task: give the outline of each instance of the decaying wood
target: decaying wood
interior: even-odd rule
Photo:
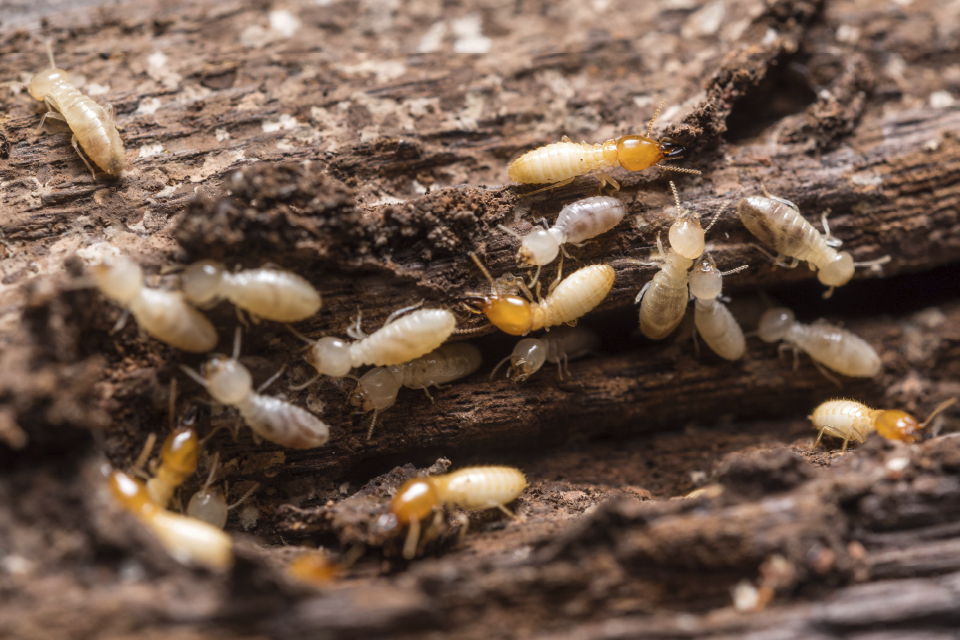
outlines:
[[[727,0],[705,3],[407,3],[291,3],[286,7],[198,0],[175,7],[157,1],[46,15],[41,29],[24,12],[0,35],[0,82],[46,67],[43,38],[51,38],[61,67],[81,74],[95,99],[113,104],[133,169],[118,180],[91,180],[61,128],[35,135],[36,105],[25,94],[0,96],[0,464],[0,635],[28,638],[195,634],[199,637],[411,637],[438,630],[449,636],[760,638],[933,637],[957,623],[960,440],[951,436],[909,447],[874,439],[845,457],[812,451],[808,413],[818,401],[841,394],[919,414],[960,391],[960,309],[955,266],[960,259],[960,111],[955,104],[957,43],[947,8],[921,1],[882,10],[843,0]],[[270,262],[307,276],[323,293],[323,311],[296,328],[310,336],[341,334],[359,311],[370,330],[395,309],[419,301],[452,309],[487,360],[480,372],[427,398],[406,388],[366,441],[367,420],[345,405],[353,381],[328,382],[297,393],[287,388],[312,376],[297,339],[280,324],[254,324],[244,332],[243,358],[259,383],[285,363],[289,370],[274,390],[332,424],[331,444],[312,451],[289,451],[223,430],[206,445],[226,462],[224,476],[235,489],[261,482],[244,517],[230,516],[239,564],[223,575],[180,568],[103,493],[102,464],[129,465],[149,433],[167,430],[167,384],[180,365],[201,362],[139,335],[135,324],[110,332],[121,311],[84,285],[85,267],[119,250],[144,264],[152,286],[177,286],[162,268],[209,257],[248,267]],[[611,296],[582,322],[603,335],[601,352],[571,365],[573,375],[561,381],[549,365],[522,386],[486,377],[515,343],[458,305],[466,293],[488,289],[467,253],[478,252],[494,274],[516,272],[517,241],[497,228],[501,223],[522,232],[576,198],[597,194],[593,176],[530,199],[507,181],[506,165],[523,151],[567,136],[594,141],[643,130],[661,99],[668,102],[656,131],[689,149],[678,165],[702,170],[701,178],[665,172],[615,173],[629,214],[620,227],[572,251],[563,271],[603,261],[618,272]],[[751,265],[723,283],[748,331],[763,306],[757,288],[793,307],[804,322],[826,315],[870,341],[882,356],[883,375],[835,388],[801,355],[799,367],[753,337],[744,361],[728,364],[689,340],[689,326],[658,344],[637,336],[634,296],[657,268],[642,264],[675,215],[668,180],[676,179],[684,204],[707,221],[723,209],[707,243],[720,268]],[[532,483],[514,506],[521,520],[472,513],[466,548],[459,551],[453,518],[412,564],[398,558],[401,534],[380,521],[395,487],[442,456],[430,471],[472,463],[517,464]],[[777,268],[756,251],[734,212],[737,199],[763,189],[793,200],[816,226],[822,211],[857,261],[892,255],[881,271],[864,270],[826,302],[811,270]],[[317,589],[288,579],[283,568],[304,546],[327,545],[339,560],[364,550],[342,583]],[[183,378],[179,405],[200,404],[200,431],[235,421]],[[237,317],[225,303],[210,311],[227,352]],[[730,607],[736,586],[771,599],[751,612]]]

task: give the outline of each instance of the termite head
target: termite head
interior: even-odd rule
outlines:
[[[305,360],[316,369],[319,374],[337,378],[345,376],[349,373],[352,367],[352,360],[349,343],[341,339],[333,337],[324,337],[316,341],[305,356]]]
[[[699,299],[705,300],[714,299],[720,295],[722,288],[722,277],[716,266],[715,262],[709,254],[702,256],[699,264],[695,266],[691,273],[690,277],[689,286],[691,295]]]
[[[400,524],[408,524],[413,521],[420,521],[427,517],[440,503],[439,497],[433,482],[429,479],[412,479],[401,485],[391,503],[390,510],[396,517]]]
[[[200,446],[196,432],[191,427],[179,426],[166,438],[161,453],[162,464],[176,473],[185,477],[190,475],[196,470]]]
[[[224,265],[211,261],[201,261],[186,268],[181,275],[181,286],[184,295],[190,303],[199,306],[203,306],[212,302],[217,298],[224,272]]]
[[[93,274],[96,285],[104,295],[122,306],[128,306],[138,295],[143,285],[143,273],[140,266],[126,258],[120,258],[93,267]]]
[[[758,327],[758,334],[760,338],[766,342],[775,342],[786,337],[791,327],[795,321],[795,315],[790,309],[784,308],[774,308],[768,310],[761,316]]]
[[[523,238],[517,257],[518,261],[524,264],[537,265],[547,265],[557,258],[560,248],[560,244],[555,236],[546,229],[537,227]]]
[[[189,501],[186,512],[188,516],[201,520],[222,529],[227,522],[229,509],[221,489],[213,487],[204,487],[195,493]]]
[[[142,517],[148,516],[158,508],[151,499],[146,486],[141,482],[118,470],[113,470],[108,476],[108,484],[112,494],[122,507],[137,516]]]
[[[61,80],[68,80],[68,76],[67,72],[61,69],[51,68],[38,72],[32,77],[28,86],[28,90],[31,96],[36,100],[42,102],[46,95],[53,94],[54,87],[57,82]]]
[[[519,336],[529,332],[533,321],[530,303],[522,297],[509,295],[480,296],[475,295],[466,297],[464,303],[471,312],[484,314],[492,324],[507,334]]]
[[[351,394],[349,402],[352,407],[361,407],[363,412],[367,412],[375,410],[382,411],[392,406],[396,400],[397,394],[401,385],[394,374],[387,368],[377,367],[364,374],[358,381],[358,385]]]
[[[833,287],[845,285],[850,281],[854,273],[854,262],[852,256],[847,251],[837,253],[833,260],[825,266],[819,269],[818,274],[818,278],[821,283],[827,286]]]
[[[910,443],[923,439],[923,426],[915,417],[901,410],[885,410],[878,416],[875,424],[876,430],[882,437],[892,440],[900,440]]]
[[[249,396],[253,388],[251,375],[247,369],[235,359],[219,354],[210,358],[203,367],[203,374],[206,380],[209,394],[218,402],[225,405],[235,405],[242,401]]]
[[[677,254],[689,260],[694,260],[702,254],[705,246],[705,232],[701,226],[699,214],[682,208],[676,185],[671,180],[670,185],[675,199],[677,215],[676,219],[669,229],[669,239],[671,247]]]
[[[511,355],[511,365],[508,371],[508,375],[514,382],[522,382],[538,371],[546,361],[546,349],[543,341],[536,339],[525,339],[518,342]]]
[[[670,148],[666,148],[663,143],[643,135],[627,135],[616,139],[617,156],[620,166],[629,171],[640,171],[655,165],[667,157],[667,152],[675,156],[683,152],[683,148],[668,144]]]
[[[298,580],[313,584],[326,584],[336,579],[342,572],[341,566],[331,561],[326,554],[319,552],[303,554],[291,562],[287,568],[287,574]]]

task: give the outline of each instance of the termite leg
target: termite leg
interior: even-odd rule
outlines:
[[[244,493],[238,500],[227,507],[228,510],[231,510],[242,504],[245,501],[259,488],[260,484],[259,482],[255,482],[253,486]]]
[[[539,193],[553,189],[559,188],[567,185],[573,182],[576,176],[575,176],[568,179],[558,182],[549,185],[540,189],[534,191],[519,195],[518,198],[524,198],[532,196]]]
[[[635,304],[639,304],[641,301],[646,291],[648,290],[652,283],[652,281],[646,283],[642,288],[638,294],[635,299]]]
[[[518,517],[515,514],[503,505],[498,503],[490,506],[497,508],[505,514],[510,518],[517,521]]]
[[[549,296],[560,283],[562,276],[563,258],[561,257],[558,268],[557,275],[556,279],[552,282],[548,289],[548,294]]]
[[[822,215],[821,219],[824,230],[824,240],[827,245],[834,248],[839,247],[843,244],[843,241],[833,236],[828,223],[828,215],[832,212],[828,208]]]
[[[233,350],[232,359],[236,361],[239,357],[241,348],[242,332],[241,327],[237,326],[235,330]]]
[[[822,375],[835,385],[842,390],[844,388],[842,382],[827,371],[825,367],[820,363],[815,360],[812,360],[815,366]]]
[[[235,311],[239,324],[243,326],[244,328],[249,329],[250,322],[248,320],[243,310],[239,307],[234,307]]]
[[[122,330],[125,325],[128,318],[129,318],[130,312],[129,307],[123,311],[123,312],[117,322],[114,326],[109,333],[112,335]]]
[[[428,390],[428,386],[423,386],[422,389],[427,397],[431,402],[433,404],[435,404],[435,402]],[[443,387],[441,385],[434,383],[437,387],[438,389],[442,389]]]
[[[814,443],[812,448],[817,448],[821,441],[824,433],[827,428],[833,428],[828,425],[823,427],[822,427],[819,432],[818,436],[815,442]]]
[[[396,318],[405,313],[416,309],[420,307],[424,304],[425,300],[421,299],[418,303],[409,306],[395,311],[390,314],[385,321],[383,326],[387,325],[394,321]]]
[[[318,374],[304,383],[297,385],[291,385],[289,388],[290,391],[300,391],[307,388],[313,384],[323,376],[323,374]]]
[[[407,535],[403,549],[403,557],[408,560],[412,560],[415,556],[420,532],[420,524],[419,520],[414,518],[410,521]]]
[[[608,184],[613,187],[613,192],[619,191],[620,187],[619,183],[612,177],[603,170],[599,170],[594,173],[598,178],[600,182],[599,188],[602,192],[603,187]]]
[[[835,286],[831,286],[822,294],[822,298],[826,300],[831,298],[835,290]]]
[[[458,548],[462,549],[464,545],[466,535],[469,528],[469,517],[465,514],[461,513],[454,516],[460,525],[460,530],[458,536]]]
[[[847,449],[849,442],[849,433],[844,439],[841,451],[841,453],[845,453]]]
[[[767,189],[762,182],[761,188],[765,196],[769,198],[785,204],[799,213],[799,209],[797,205],[791,201],[777,196],[772,195]]]
[[[145,465],[155,445],[157,438],[155,433],[151,432],[146,440],[142,449],[133,466],[134,473],[140,471]]]
[[[528,289],[532,289],[539,284],[538,283],[542,267],[541,265],[537,265],[537,269],[534,277],[528,285],[527,284]]]
[[[347,328],[346,332],[350,338],[357,340],[361,340],[368,337],[366,333],[362,330],[361,325],[362,314],[358,306],[358,311],[355,323],[351,326]]]

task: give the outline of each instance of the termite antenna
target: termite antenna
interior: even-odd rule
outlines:
[[[259,489],[260,483],[256,481],[239,499],[227,507],[228,510],[232,510],[243,503]]]
[[[652,132],[653,126],[662,109],[666,103],[665,99],[658,107],[650,121],[648,125],[648,129],[647,136],[648,138],[652,136]]]
[[[680,167],[676,167],[657,163],[656,166],[662,169],[676,172],[692,174],[697,175],[702,175],[702,172],[698,170]]]
[[[50,69],[55,69],[57,68],[55,64],[54,57],[53,49],[51,40],[47,39],[46,42],[46,47],[50,64]]]
[[[742,265],[738,267],[724,272],[719,273],[720,277],[734,274],[747,269],[750,265]]]
[[[678,219],[683,213],[681,202],[678,191],[673,181],[670,181],[669,184],[673,193],[675,200],[677,212]]]
[[[210,470],[207,478],[199,491],[206,491],[213,483],[216,477],[217,472],[219,469],[219,452],[214,452],[210,465]]]
[[[179,365],[180,369],[196,382],[204,387],[208,386],[206,379],[197,372],[191,368],[185,365]]]
[[[490,374],[489,379],[491,381],[493,380],[497,372],[503,365],[505,363],[511,358],[511,354],[502,359],[495,367]]]
[[[514,230],[507,227],[503,225],[498,225],[498,228],[502,231],[522,241],[523,240],[523,236]]]
[[[944,410],[957,402],[959,398],[955,397],[942,402],[938,405],[920,426],[921,428],[925,428],[929,424],[931,420]]]
[[[704,230],[705,235],[716,223],[720,218],[722,214],[728,206],[729,202],[724,204],[720,210],[715,214],[710,223]]]
[[[497,296],[501,296],[500,290],[496,282],[492,277],[487,268],[484,266],[475,253],[472,252],[468,254],[473,261],[481,271],[493,288]]]
[[[858,262],[854,262],[854,267],[866,267],[873,268],[881,266],[888,263],[892,260],[891,256],[889,254],[879,258],[870,261]]]
[[[378,410],[374,408],[373,414],[370,425],[368,429],[366,441],[367,440],[368,443],[371,439],[376,425]]]
[[[290,391],[300,391],[309,387],[312,385],[324,375],[322,374],[318,374],[310,379],[304,383],[297,385],[291,385],[289,388]]]

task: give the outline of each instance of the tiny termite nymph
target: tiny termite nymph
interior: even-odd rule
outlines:
[[[755,196],[741,199],[737,208],[740,218],[749,231],[764,244],[778,252],[774,259],[778,265],[793,269],[802,261],[807,261],[811,268],[816,268],[819,281],[829,287],[824,297],[829,298],[835,287],[846,285],[853,276],[855,266],[877,267],[890,261],[890,255],[869,262],[855,263],[849,251],[837,252],[836,248],[843,243],[831,235],[825,213],[822,219],[825,233],[821,234],[807,221],[803,218],[797,206],[788,200],[770,195],[764,190],[767,197]],[[783,261],[785,257],[793,258],[789,264]]]
[[[153,502],[147,489],[143,483],[118,470],[109,472],[108,485],[115,499],[149,529],[153,532],[170,555],[180,563],[216,567],[229,567],[233,562],[231,538],[221,530],[197,519],[171,512]]]
[[[515,382],[524,382],[541,368],[545,362],[557,363],[560,380],[563,380],[563,370],[565,365],[569,376],[569,360],[578,358],[596,351],[599,347],[599,338],[592,330],[582,327],[570,327],[562,326],[540,338],[525,338],[516,344],[511,354],[502,360],[490,374],[491,381],[502,365],[509,360],[510,364],[506,375]]]
[[[240,331],[238,326],[235,337],[233,357],[216,354],[205,363],[200,374],[182,364],[181,369],[194,380],[206,388],[209,394],[220,404],[236,407],[247,424],[256,434],[267,440],[290,448],[307,449],[321,446],[329,440],[329,427],[313,414],[280,398],[261,395],[260,392],[277,378],[283,369],[254,391],[250,372],[238,360],[240,349]]]
[[[607,296],[613,285],[616,271],[608,265],[594,265],[583,267],[564,280],[554,283],[546,298],[540,298],[538,302],[532,302],[533,295],[522,281],[517,281],[529,299],[501,293],[500,286],[474,254],[469,254],[494,289],[490,295],[470,295],[465,300],[466,307],[473,313],[484,314],[493,325],[508,334],[522,336],[531,331],[563,324],[575,324],[577,320],[597,306]]]
[[[677,217],[669,231],[670,238],[676,245],[665,251],[658,235],[657,245],[662,267],[640,291],[635,301],[641,304],[639,316],[641,332],[650,339],[663,339],[673,332],[683,319],[689,298],[689,271],[703,250],[705,230],[701,227],[699,216],[683,209],[674,182],[669,182],[676,202]]]
[[[439,386],[470,375],[483,363],[481,353],[478,348],[470,344],[460,342],[442,345],[430,353],[403,364],[386,367],[377,367],[365,373],[358,381],[358,385],[351,395],[349,402],[353,407],[361,407],[364,412],[374,411],[366,439],[371,439],[378,413],[390,408],[395,402],[401,385],[413,389],[422,389],[430,400],[434,401],[427,390],[431,386]]]
[[[259,483],[254,483],[238,500],[231,504],[227,504],[224,491],[212,486],[219,467],[219,454],[214,454],[207,479],[201,487],[189,500],[186,511],[187,515],[222,529],[226,524],[229,511],[243,504],[259,487]]]
[[[467,510],[482,510],[498,508],[511,517],[515,517],[505,506],[520,496],[527,484],[524,474],[516,468],[501,466],[478,466],[465,468],[449,474],[409,480],[400,487],[390,505],[390,511],[400,525],[408,525],[409,529],[403,552],[404,558],[411,559],[415,556],[420,529],[420,522],[436,509],[448,505],[455,505]],[[465,531],[466,523],[462,521],[461,537]]]
[[[576,246],[613,228],[624,218],[626,206],[619,199],[603,196],[597,196],[576,201],[564,207],[558,216],[556,223],[551,227],[535,227],[526,236],[521,236],[511,229],[500,225],[500,229],[520,239],[522,243],[517,255],[518,262],[531,265],[543,266],[551,263],[558,255],[563,245],[568,243]]]
[[[148,334],[181,350],[200,353],[212,350],[218,342],[218,337],[213,326],[205,316],[187,303],[182,293],[144,287],[144,276],[140,266],[125,258],[121,258],[113,262],[95,266],[92,271],[96,285],[104,295],[125,308],[136,320],[139,326]],[[126,317],[124,314],[118,327]]]
[[[875,431],[885,438],[913,443],[925,437],[924,429],[936,415],[956,402],[956,397],[943,402],[934,409],[924,422],[920,423],[915,417],[901,410],[890,410],[872,409],[862,403],[844,399],[827,401],[819,405],[809,417],[819,434],[813,446],[818,446],[824,434],[843,439],[842,451],[846,451],[849,442],[856,441],[863,443],[868,434]]]
[[[775,342],[781,340],[787,343],[780,348],[794,348],[795,367],[798,361],[796,357],[798,350],[806,352],[826,377],[835,383],[840,384],[823,370],[820,365],[851,377],[874,377],[880,373],[882,364],[879,356],[870,344],[847,330],[834,326],[822,318],[809,325],[805,325],[795,320],[794,312],[786,308],[774,308],[765,312],[761,318],[758,328],[758,336],[766,342]]]
[[[96,179],[96,172],[81,152],[81,148],[102,170],[113,176],[119,176],[125,166],[125,150],[116,127],[112,105],[103,107],[81,92],[69,81],[67,72],[55,66],[52,49],[48,42],[48,52],[51,68],[34,74],[27,86],[31,97],[45,104],[49,110],[43,114],[37,132],[42,128],[47,119],[65,121],[73,133],[71,144]]]
[[[695,299],[695,329],[716,354],[730,361],[739,360],[745,353],[745,339],[740,325],[726,306],[718,300],[722,289],[722,276],[733,274],[747,268],[746,265],[724,272],[719,272],[712,257],[706,254],[701,259],[699,267],[692,270],[689,285],[690,293]]]
[[[421,309],[398,318],[401,314],[416,308],[419,304],[393,312],[380,329],[369,335],[363,332],[360,326],[361,319],[359,315],[354,325],[347,330],[348,335],[356,341],[351,343],[336,337],[324,337],[314,341],[291,329],[294,334],[311,345],[305,359],[317,370],[318,376],[295,389],[305,388],[323,375],[338,378],[346,376],[351,370],[365,365],[386,366],[403,363],[419,357],[437,348],[452,334],[456,327],[456,319],[450,311],[443,309]]]
[[[685,152],[683,147],[664,140],[656,140],[651,137],[653,125],[664,103],[659,107],[648,125],[647,135],[626,135],[600,143],[575,143],[565,135],[560,142],[540,147],[524,154],[510,164],[508,171],[509,177],[514,181],[525,184],[551,184],[547,189],[559,187],[570,183],[577,177],[594,171],[601,182],[601,188],[608,183],[618,190],[620,185],[604,170],[619,166],[629,171],[640,171],[654,166],[683,173],[700,174],[697,170],[680,168],[661,164],[665,159],[678,159]]]
[[[182,290],[187,300],[196,306],[207,307],[224,298],[256,317],[279,322],[297,322],[313,315],[321,308],[321,296],[305,278],[288,271],[267,267],[243,270],[235,273],[228,272],[222,264],[211,261],[202,261],[187,267],[181,276]]]

